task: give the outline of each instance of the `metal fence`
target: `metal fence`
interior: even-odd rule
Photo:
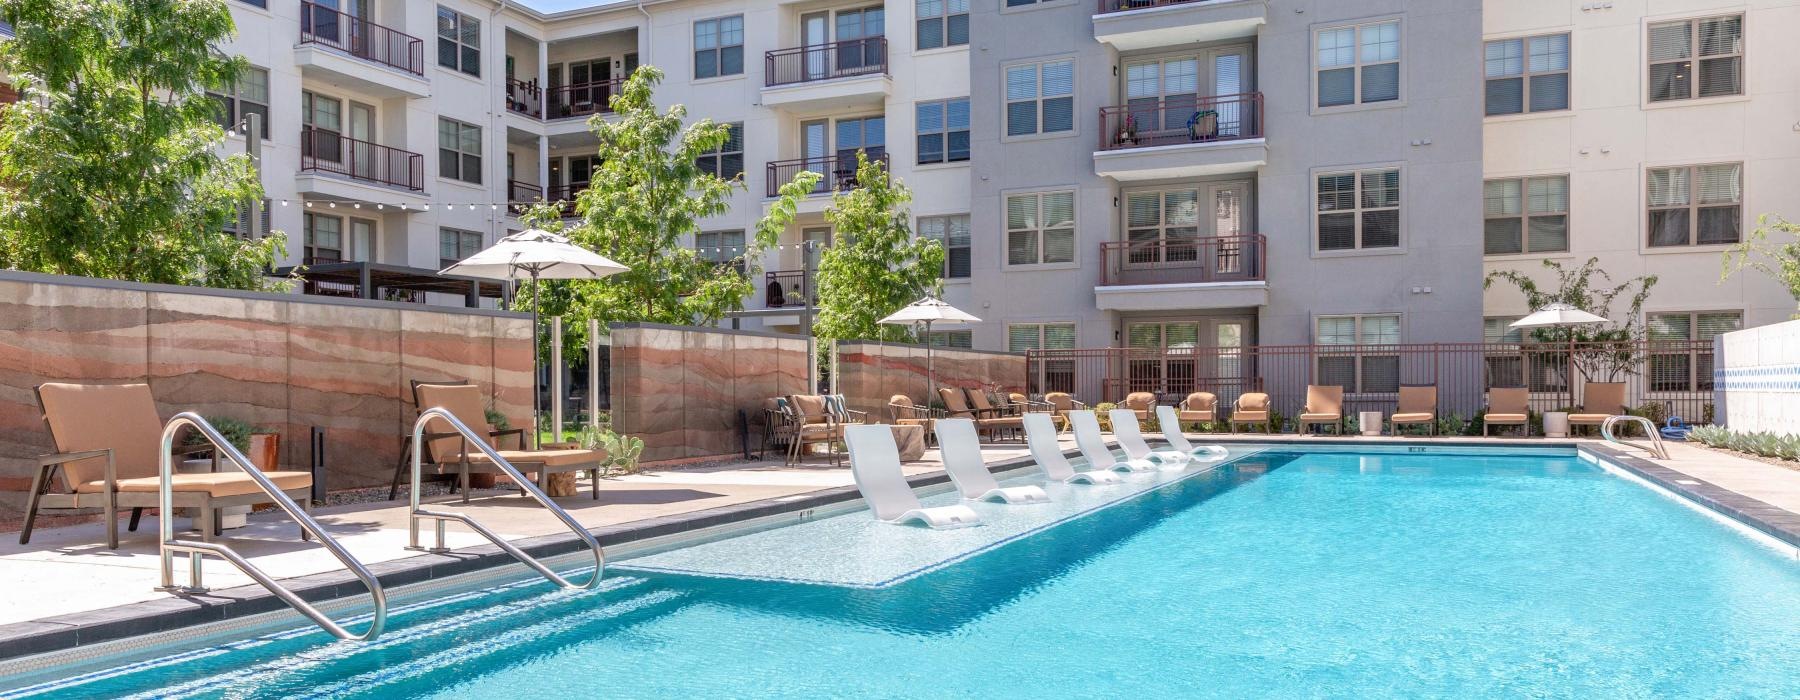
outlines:
[[[1215,393],[1225,414],[1243,392],[1269,393],[1274,409],[1292,417],[1304,405],[1307,385],[1338,385],[1345,388],[1345,415],[1358,411],[1393,411],[1401,385],[1437,385],[1440,416],[1472,417],[1485,407],[1488,387],[1530,387],[1532,409],[1541,412],[1581,405],[1584,385],[1593,382],[1623,382],[1626,386],[1627,405],[1656,419],[1678,415],[1691,422],[1709,422],[1713,414],[1713,345],[1708,341],[1631,341],[1583,344],[1492,344],[1312,345],[1155,349],[1110,348],[1029,351],[1028,359],[1030,393],[1067,392],[1090,404],[1120,401],[1133,392],[1154,393],[1163,404],[1175,404],[1192,392]],[[1573,386],[1570,381],[1570,357],[1574,357]]]
[[[887,44],[884,35],[768,51],[765,55],[765,87],[774,87],[854,76],[884,74],[887,70]]]
[[[310,2],[301,2],[300,7],[300,43],[324,45],[358,58],[423,77],[424,61],[423,43],[421,39],[337,10]]]

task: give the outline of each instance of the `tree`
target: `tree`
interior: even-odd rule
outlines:
[[[912,333],[905,327],[878,324],[879,319],[938,289],[946,252],[936,240],[912,237],[907,206],[912,197],[905,185],[891,178],[879,161],[873,161],[858,151],[857,187],[846,193],[836,195],[825,215],[834,228],[836,242],[822,252],[817,271],[820,310],[813,327],[815,337],[830,339],[875,339],[897,341],[912,340]]]
[[[1484,289],[1490,288],[1496,280],[1511,283],[1525,296],[1528,308],[1537,310],[1554,303],[1562,303],[1610,319],[1604,324],[1533,329],[1531,337],[1541,343],[1561,345],[1576,344],[1575,365],[1585,379],[1611,381],[1623,374],[1635,373],[1641,363],[1639,340],[1643,340],[1642,307],[1659,278],[1653,275],[1636,277],[1615,285],[1610,275],[1598,266],[1598,258],[1590,258],[1581,267],[1570,269],[1553,260],[1543,260],[1542,265],[1556,275],[1555,289],[1546,290],[1530,277],[1516,270],[1495,270],[1484,278]],[[1611,308],[1615,300],[1628,293],[1629,308],[1622,324],[1612,319]]]
[[[32,271],[151,282],[255,289],[271,287],[265,271],[285,248],[285,237],[277,234],[253,242],[223,231],[245,205],[263,197],[257,173],[245,154],[222,158],[216,151],[226,136],[217,121],[219,106],[204,91],[234,82],[249,66],[241,57],[227,57],[217,46],[236,31],[224,0],[0,0],[0,16],[13,25],[16,39],[0,43],[0,69],[22,88],[22,97],[0,120],[0,266]]]
[[[780,232],[793,220],[798,200],[811,191],[821,175],[804,171],[784,186],[741,249],[724,262],[708,259],[680,244],[681,238],[698,232],[701,219],[726,213],[733,190],[744,190],[742,179],[725,180],[699,167],[698,158],[718,149],[730,135],[726,126],[705,119],[684,128],[685,108],[679,104],[659,113],[651,97],[663,73],[651,66],[639,67],[612,99],[613,119],[592,118],[590,125],[600,142],[600,163],[575,204],[583,221],[565,233],[571,240],[627,266],[630,270],[598,281],[570,283],[570,309],[583,326],[589,317],[603,322],[642,321],[678,324],[711,323],[742,307],[744,297],[756,291],[750,276],[757,273],[763,252],[776,244]]]
[[[1800,226],[1783,218],[1766,216],[1759,218],[1757,229],[1745,240],[1724,252],[1721,282],[1737,272],[1747,268],[1762,272],[1787,287],[1790,296],[1800,305]],[[1768,241],[1771,230],[1793,236],[1793,241],[1777,246]],[[1800,311],[1790,317],[1800,319]]]

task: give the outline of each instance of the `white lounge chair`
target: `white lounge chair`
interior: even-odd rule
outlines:
[[[1115,439],[1130,459],[1141,459],[1148,460],[1164,467],[1174,466],[1184,466],[1194,458],[1192,454],[1168,448],[1152,449],[1142,435],[1139,422],[1135,411],[1128,409],[1115,409],[1110,412]]]
[[[919,522],[936,529],[963,527],[981,524],[979,517],[969,506],[961,504],[929,508],[923,508],[903,473],[893,432],[890,425],[844,425],[844,439],[849,451],[852,474],[859,491],[870,506],[876,519],[891,523]]]
[[[1034,485],[1001,488],[988,469],[981,453],[977,431],[973,420],[964,418],[952,419],[941,419],[935,422],[935,431],[945,469],[963,497],[967,499],[981,501],[997,501],[1015,505],[1047,503],[1050,497],[1041,487]]]
[[[1162,467],[1156,463],[1145,459],[1128,459],[1120,462],[1105,444],[1097,418],[1092,410],[1078,410],[1068,412],[1078,447],[1090,466],[1096,469],[1135,472],[1155,471]]]
[[[1089,471],[1077,472],[1062,452],[1057,440],[1058,430],[1051,414],[1028,412],[1022,416],[1031,455],[1049,479],[1066,483],[1101,484],[1119,483],[1121,479],[1120,475],[1107,471]]]
[[[1157,406],[1157,413],[1163,434],[1170,447],[1190,455],[1195,462],[1215,462],[1223,460],[1229,456],[1228,450],[1220,445],[1214,444],[1197,447],[1191,444],[1180,430],[1177,411],[1173,406]]]

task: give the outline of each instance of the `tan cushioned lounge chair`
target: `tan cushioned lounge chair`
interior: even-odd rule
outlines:
[[[105,508],[110,548],[117,548],[116,510],[120,507],[133,508],[132,530],[143,508],[159,506],[159,456],[163,427],[148,384],[98,385],[46,383],[36,389],[43,417],[59,454],[41,457],[20,542],[27,543],[37,508]],[[174,506],[198,509],[195,521],[208,541],[215,533],[214,510],[223,507],[274,502],[250,477],[238,471],[198,474],[174,474],[171,480]],[[304,505],[313,481],[310,472],[263,471],[278,487]],[[108,478],[106,453],[87,458],[69,458],[90,451],[110,451],[114,473]],[[53,473],[59,464],[62,468],[61,489],[52,489]]]
[[[1525,387],[1490,388],[1488,398],[1488,410],[1484,417],[1483,432],[1484,436],[1488,435],[1490,427],[1498,425],[1515,425],[1520,427],[1524,436],[1529,437],[1529,389]]]
[[[1268,394],[1259,392],[1251,392],[1240,395],[1229,420],[1231,432],[1235,433],[1239,424],[1263,424],[1265,432],[1272,432],[1270,403]]]
[[[1217,420],[1217,411],[1218,403],[1217,398],[1214,394],[1207,392],[1195,392],[1190,394],[1179,404],[1177,413],[1179,421],[1183,423],[1194,422],[1210,423]]]
[[[1598,426],[1611,416],[1627,414],[1627,408],[1625,404],[1626,384],[1622,382],[1589,382],[1584,385],[1582,406],[1571,411],[1568,418],[1570,425],[1587,425]]]
[[[1149,420],[1157,401],[1156,394],[1149,392],[1132,392],[1126,396],[1120,407],[1132,410],[1136,413],[1140,422]]]
[[[472,446],[444,420],[434,418],[426,424],[426,456],[443,473],[456,472],[461,482],[464,503],[468,502],[467,475],[473,471],[496,472],[500,470],[484,452]],[[593,499],[597,501],[600,482],[599,466],[606,453],[601,450],[496,450],[500,456],[522,473],[535,472],[539,490],[547,488],[549,474],[585,471],[589,473]],[[419,384],[413,387],[420,411],[435,407],[445,408],[467,427],[478,432],[487,429],[485,405],[481,388],[470,384]]]
[[[1401,425],[1411,425],[1424,424],[1428,426],[1428,434],[1435,435],[1437,399],[1437,389],[1435,385],[1421,385],[1417,386],[1401,386],[1399,390],[1396,411],[1388,420],[1396,433]]]
[[[1307,391],[1307,401],[1297,419],[1300,431],[1304,433],[1309,425],[1320,424],[1329,424],[1334,426],[1334,432],[1341,432],[1343,396],[1343,387],[1336,385],[1309,385]]]
[[[938,390],[950,417],[962,417],[974,419],[978,430],[992,439],[1004,433],[1019,432],[1022,439],[1023,422],[1021,416],[995,416],[991,413],[972,408],[964,401],[964,392],[960,389],[952,387],[943,387]]]

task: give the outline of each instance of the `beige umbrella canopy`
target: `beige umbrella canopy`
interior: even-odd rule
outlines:
[[[879,323],[889,325],[908,325],[916,323],[924,323],[925,335],[923,339],[925,343],[928,363],[928,383],[924,404],[929,405],[932,391],[935,386],[935,374],[932,350],[929,336],[931,324],[935,322],[970,323],[979,322],[979,318],[958,309],[935,297],[926,296],[881,319]]]
[[[442,270],[440,274],[506,280],[529,279],[533,281],[533,422],[535,427],[538,413],[538,371],[537,360],[539,285],[535,284],[539,279],[596,279],[626,271],[627,267],[598,254],[574,244],[566,237],[539,229],[531,229],[503,237],[492,246]]]

